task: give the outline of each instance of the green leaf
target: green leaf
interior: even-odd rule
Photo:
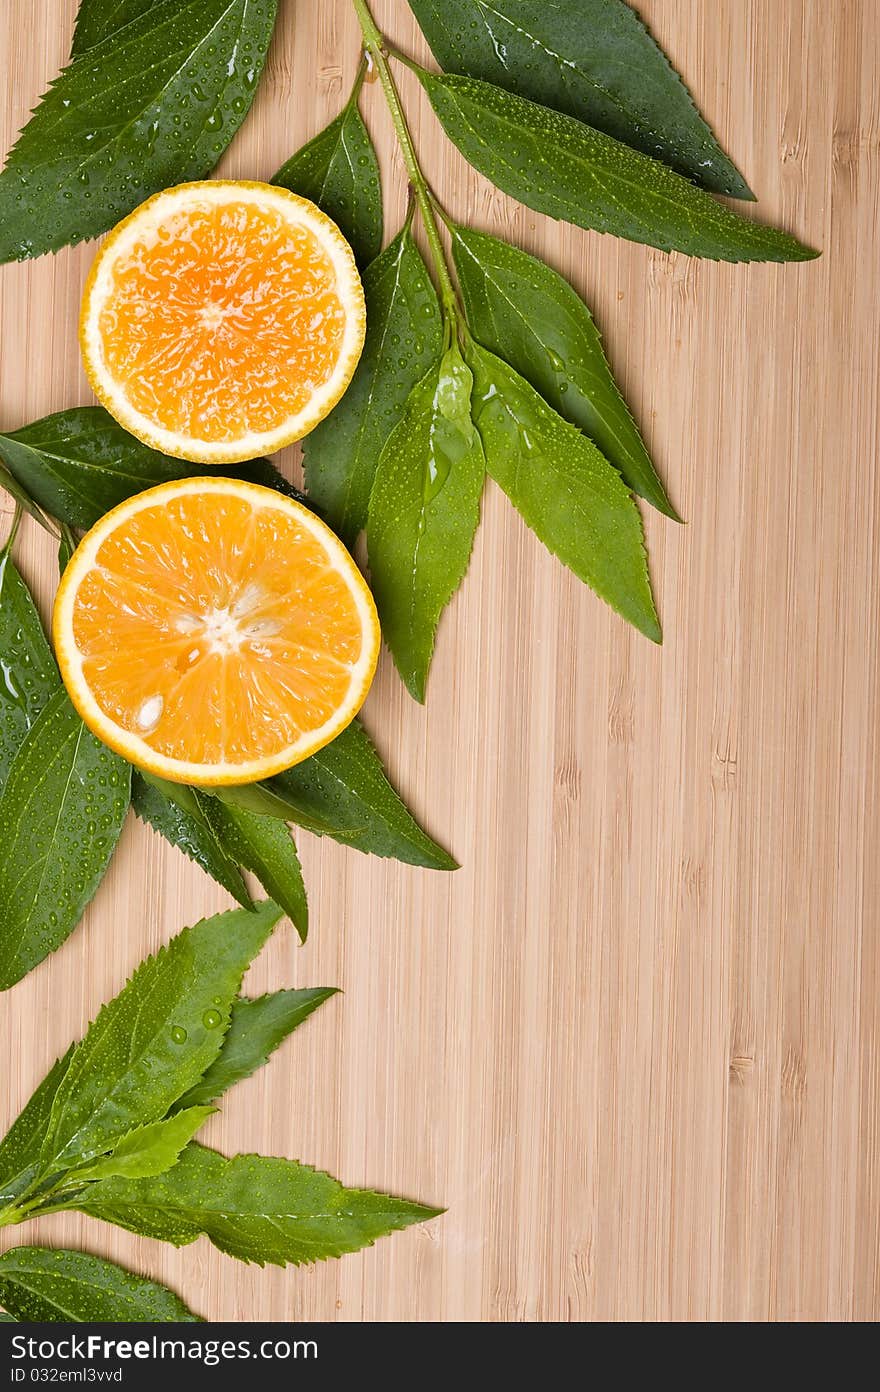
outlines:
[[[566,281],[542,261],[490,235],[457,226],[453,228],[453,254],[471,331],[484,346],[506,360],[565,418],[586,432],[606,457],[619,470],[628,486],[670,517],[680,521],[658,477],[637,428],[614,381],[589,309]]]
[[[78,1183],[116,1177],[131,1179],[152,1177],[163,1173],[176,1163],[182,1150],[192,1139],[215,1109],[209,1106],[196,1106],[178,1110],[173,1116],[134,1129],[122,1137],[110,1152],[69,1175],[70,1182]]]
[[[60,677],[38,614],[30,594],[7,551],[0,555],[0,788],[4,784],[25,737],[52,696],[60,687]]]
[[[235,806],[227,804],[208,794],[196,794],[203,812],[228,856],[255,874],[266,891],[290,918],[302,941],[306,939],[308,927],[308,907],[300,862],[290,833],[284,822],[272,817],[258,815]]]
[[[579,226],[700,257],[729,261],[805,261],[819,255],[785,232],[743,218],[665,166],[578,121],[476,79],[454,76],[439,77],[420,70],[419,75],[445,131],[470,163],[505,192],[538,211]]]
[[[265,903],[252,912],[238,909],[209,918],[181,931],[166,947],[140,965],[120,994],[104,1006],[77,1048],[56,1094],[43,1150],[46,1172],[82,1164],[112,1148],[130,1129],[161,1119],[174,1102],[197,1082],[219,1053],[244,971],[267,939],[281,914],[275,904]]]
[[[408,224],[364,273],[368,328],[363,353],[350,385],[340,403],[304,440],[304,468],[309,494],[333,528],[350,548],[366,523],[370,494],[381,449],[403,414],[410,392],[441,354],[442,330],[438,298]]]
[[[698,112],[686,87],[633,9],[621,0],[544,0],[539,5],[518,0],[409,0],[441,68],[479,78],[570,115],[668,165],[710,191],[746,199],[754,197]]]
[[[270,1054],[327,999],[337,993],[336,987],[293,990],[281,990],[252,1000],[240,999],[233,1004],[231,1021],[221,1052],[200,1081],[176,1103],[175,1108],[211,1104],[238,1082],[248,1077],[267,1062]]]
[[[269,787],[268,783],[253,783],[238,785],[228,785],[212,789],[213,795],[225,804],[265,817],[279,818],[284,821],[296,820],[292,815],[290,806],[283,796]],[[299,825],[319,835],[327,834],[333,835],[336,829],[335,822],[331,819],[322,820],[318,813],[311,816],[303,815],[299,820]]]
[[[76,549],[76,538],[67,527],[62,533],[58,545],[58,561],[59,577],[63,575]]]
[[[269,781],[268,787],[286,802],[290,819],[308,827],[313,816],[321,823],[333,825],[332,838],[364,852],[438,870],[455,870],[458,863],[421,829],[391,786],[370,739],[358,722],[354,722],[321,751]]]
[[[171,185],[205,176],[215,165],[248,111],[264,61],[275,17],[276,0],[164,0],[75,59],[52,84],[17,141],[0,178],[0,262],[31,257],[99,235],[152,194]]]
[[[184,785],[169,783],[155,776],[132,771],[132,804],[137,815],[196,863],[246,909],[252,903],[237,863],[224,850],[194,790]]]
[[[19,1247],[5,1252],[0,1258],[0,1300],[17,1320],[30,1323],[109,1322],[200,1322],[174,1294],[162,1285],[131,1273],[105,1259],[73,1250]]]
[[[590,440],[562,419],[512,367],[474,343],[468,356],[474,375],[474,419],[485,449],[487,470],[506,493],[541,541],[611,606],[652,640],[659,642],[661,634],[652,599],[639,512],[619,476]]]
[[[181,1247],[203,1234],[221,1251],[246,1262],[281,1265],[304,1263],[337,1256],[371,1245],[377,1237],[438,1215],[439,1210],[365,1190],[347,1189],[327,1174],[291,1160],[241,1154],[231,1159],[193,1143],[184,1151],[178,1164],[158,1178],[136,1181],[111,1179],[93,1185],[76,1205],[83,1212],[145,1236],[159,1238]]]
[[[142,491],[165,482],[203,475],[204,467],[185,464],[148,447],[124,430],[101,406],[75,408],[50,415],[0,438],[0,456],[17,481],[48,513],[72,527],[89,528],[117,504]],[[225,469],[225,476],[244,479],[304,500],[268,460],[259,459]]]
[[[0,844],[5,850],[0,866],[0,902],[5,910],[0,930],[0,989],[9,988],[62,943],[75,927],[103,877],[117,843],[130,800],[130,767],[87,731],[62,687],[49,701],[29,731],[13,763],[0,800]]]
[[[81,0],[76,20],[71,56],[77,57],[115,33],[126,25],[156,7],[162,0]]]
[[[37,1088],[12,1126],[0,1145],[0,1208],[13,1202],[28,1189],[41,1172],[41,1151],[54,1099],[72,1057],[74,1045],[58,1060]]]
[[[364,267],[380,253],[383,233],[383,217],[379,165],[371,139],[357,106],[363,69],[350,98],[342,112],[280,168],[271,182],[311,200],[335,221],[351,245],[358,265]]]
[[[19,507],[53,535],[57,535],[56,529],[45,516],[34,500],[2,462],[2,452],[0,452],[0,487],[8,493]]]
[[[482,447],[471,418],[472,374],[454,343],[412,392],[403,416],[382,450],[370,499],[367,533],[371,581],[385,639],[409,692],[417,700],[424,701],[426,680],[441,612],[460,584],[468,564],[479,519],[479,504],[486,471]]]

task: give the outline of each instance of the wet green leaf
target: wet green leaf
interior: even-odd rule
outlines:
[[[252,912],[238,909],[206,919],[180,932],[169,945],[141,964],[120,994],[104,1006],[77,1047],[55,1096],[43,1149],[43,1163],[47,1172],[78,1166],[109,1150],[133,1128],[161,1119],[175,1102],[198,1081],[220,1052],[244,971],[268,938],[281,913],[275,904],[263,903]]]
[[[71,56],[77,57],[112,35],[125,26],[157,6],[162,0],[81,0],[76,20]]]
[[[123,429],[102,407],[93,406],[61,411],[0,437],[0,458],[25,490],[48,513],[72,527],[89,528],[113,507],[135,494],[165,482],[204,475],[204,467],[187,464],[149,448]],[[305,501],[268,460],[258,459],[224,469],[224,476],[245,479]]]
[[[249,1001],[238,996],[242,975],[281,915],[276,904],[263,904],[251,913],[238,909],[187,928],[137,970],[121,993],[104,1007],[83,1038],[41,1084],[0,1147],[0,1224],[72,1209],[181,1246],[203,1233],[221,1250],[247,1262],[298,1263],[358,1250],[385,1233],[431,1217],[440,1211],[381,1194],[345,1188],[328,1175],[289,1160],[242,1154],[229,1160],[188,1140],[204,1122],[216,1097],[263,1065],[271,1052],[333,991],[284,991]],[[0,1284],[0,1296],[14,1314],[20,1312]],[[72,1304],[68,1318],[81,1317]]]
[[[290,806],[281,793],[263,782],[247,784],[222,786],[212,790],[214,796],[227,805],[261,816],[279,818],[284,821],[297,820],[300,826],[319,835],[333,835],[337,826],[331,813],[325,820],[316,812],[310,816],[304,814],[296,819],[292,816]]]
[[[462,227],[453,228],[453,253],[470,327],[481,344],[509,362],[561,415],[585,431],[621,474],[628,486],[670,517],[678,520],[611,372],[589,309],[566,281],[542,261],[494,237]]]
[[[0,930],[0,989],[9,988],[64,941],[77,923],[105,873],[119,837],[130,798],[130,767],[87,731],[62,687],[48,702],[29,731],[13,763],[0,799],[0,843],[5,849],[0,865],[0,902],[5,908]]]
[[[64,1056],[58,1060],[37,1088],[0,1144],[0,1208],[13,1202],[20,1197],[41,1174],[41,1153],[54,1099],[73,1054],[73,1044]]]
[[[137,815],[196,863],[246,909],[252,905],[237,862],[226,853],[194,790],[184,785],[169,783],[155,776],[132,771],[132,804]]]
[[[255,874],[266,891],[291,919],[302,941],[306,939],[308,927],[308,906],[300,862],[288,827],[280,819],[255,814],[205,794],[197,794],[201,808],[227,855]]]
[[[53,535],[57,535],[55,528],[27,491],[18,481],[2,461],[2,450],[0,450],[0,489],[5,490],[19,507]]]
[[[572,223],[670,251],[723,261],[805,261],[818,255],[785,232],[743,218],[665,166],[581,122],[479,80],[456,76],[437,76],[420,70],[420,77],[445,131],[472,165],[504,191],[535,210]]]
[[[564,421],[511,366],[474,343],[468,355],[474,375],[474,419],[483,442],[487,471],[503,489],[542,542],[616,610],[654,641],[660,641],[660,629],[651,594],[639,512],[617,473],[586,436]]]
[[[618,0],[493,0],[409,0],[439,64],[447,71],[479,78],[570,115],[663,162],[712,192],[751,199],[750,190],[699,114],[683,82],[630,5]]]
[[[176,1163],[182,1150],[193,1138],[214,1110],[211,1106],[194,1106],[177,1110],[173,1116],[135,1128],[121,1137],[110,1152],[75,1170],[68,1178],[73,1183],[117,1177],[129,1179],[147,1178],[163,1173]]]
[[[441,353],[442,333],[438,300],[425,266],[407,225],[363,275],[367,310],[367,330],[364,350],[351,384],[336,409],[304,440],[304,464],[309,495],[350,548],[366,523],[369,499],[380,451],[403,413],[410,392]]]
[[[150,195],[178,182],[201,178],[213,168],[246,115],[262,69],[275,17],[275,0],[164,0],[78,56],[51,85],[13,148],[0,179],[0,262],[32,257],[103,233]]]
[[[407,688],[416,700],[422,701],[440,615],[465,575],[479,518],[479,506],[485,475],[482,445],[471,419],[472,374],[454,343],[411,393],[404,414],[382,450],[370,499],[367,533],[371,581],[384,636]]]
[[[289,819],[314,830],[316,825],[333,826],[327,833],[338,841],[362,851],[437,870],[456,870],[457,862],[421,829],[389,782],[378,755],[361,725],[355,720],[326,748],[269,781],[267,786],[287,805]]]
[[[267,1062],[271,1053],[327,999],[337,993],[336,987],[292,990],[280,990],[255,999],[239,999],[233,1004],[231,1022],[220,1054],[198,1083],[176,1103],[175,1108],[211,1104],[238,1082],[250,1076]]]
[[[272,182],[312,201],[334,220],[350,243],[359,267],[366,267],[379,253],[382,245],[383,217],[379,167],[373,144],[358,107],[360,78],[347,105],[335,119],[289,159],[274,176]]]
[[[25,737],[48,702],[60,687],[60,676],[32,599],[8,552],[1,552],[0,557],[0,788],[4,784]]]
[[[18,1246],[0,1255],[0,1300],[17,1320],[29,1323],[112,1322],[200,1322],[176,1295],[160,1284],[135,1275],[105,1259],[73,1250]]]
[[[276,1265],[299,1264],[338,1256],[369,1246],[379,1237],[435,1216],[441,1211],[371,1191],[345,1188],[327,1174],[291,1160],[244,1154],[228,1159],[195,1143],[185,1150],[178,1164],[158,1178],[135,1181],[115,1179],[96,1183],[76,1206],[86,1213],[145,1236],[159,1238],[181,1247],[204,1234],[218,1249],[242,1261]]]

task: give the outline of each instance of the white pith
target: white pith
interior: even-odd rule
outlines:
[[[97,257],[86,290],[83,314],[83,350],[93,387],[107,409],[134,434],[167,454],[203,463],[229,463],[271,453],[307,433],[334,405],[349,380],[362,347],[365,317],[363,292],[351,250],[334,223],[311,202],[287,191],[263,184],[229,183],[220,180],[181,185],[154,196],[127,218]],[[99,327],[101,313],[113,288],[113,272],[116,262],[128,258],[136,243],[181,209],[191,210],[241,202],[273,207],[286,221],[306,227],[316,238],[333,265],[339,297],[346,311],[345,326],[335,369],[326,382],[316,388],[305,405],[270,432],[250,432],[231,441],[208,441],[167,430],[132,405],[122,383],[115,381],[106,362]],[[206,306],[203,316],[208,323],[223,315],[219,307]]]
[[[364,640],[358,662],[349,665],[350,679],[347,700],[323,725],[301,735],[297,741],[274,754],[247,761],[205,764],[173,759],[156,750],[145,739],[110,718],[94,698],[84,675],[84,660],[73,638],[73,616],[79,585],[97,565],[97,552],[118,523],[121,513],[126,519],[161,502],[161,495],[171,498],[211,492],[248,500],[254,508],[283,511],[294,508],[298,519],[323,547],[334,570],[347,577],[353,564],[345,548],[326,525],[295,500],[282,498],[261,486],[222,479],[200,478],[150,489],[109,512],[85,537],[69,565],[57,597],[53,628],[60,666],[72,701],[88,726],[112,748],[171,781],[204,785],[253,781],[290,766],[329,743],[353,718],[366,696],[378,656],[378,638],[372,643],[369,636],[378,632],[372,597],[359,575],[347,586],[356,607]],[[260,625],[247,625],[248,611],[258,596],[245,589],[237,602],[227,609],[192,615],[193,632],[208,630],[213,650],[225,653],[232,651]],[[149,708],[158,698],[146,698],[140,709],[146,734],[156,727],[162,714]]]
[[[265,594],[256,584],[250,583],[230,606],[208,608],[197,613],[183,615],[176,620],[176,628],[183,634],[200,635],[205,641],[209,650],[224,656],[239,650],[243,643],[264,637],[275,636],[281,629],[276,621],[263,619],[250,620],[251,614],[258,608]]]

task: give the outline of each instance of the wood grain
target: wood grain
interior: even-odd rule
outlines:
[[[473,173],[445,142],[412,80],[402,82],[433,184],[451,209],[544,255],[573,279],[594,307],[616,369],[688,526],[645,519],[666,641],[659,651],[630,631],[544,552],[492,489],[469,577],[443,624],[425,711],[408,700],[385,659],[367,709],[368,722],[407,796],[464,863],[452,877],[380,862],[301,836],[315,926],[305,949],[283,931],[251,973],[254,990],[285,983],[344,987],[258,1077],[237,1088],[209,1129],[213,1143],[308,1158],[345,1178],[449,1205],[446,1217],[337,1263],[288,1272],[240,1267],[202,1242],[179,1252],[70,1216],[3,1233],[4,1240],[82,1244],[168,1282],[212,1319],[866,1321],[880,1314],[878,807],[878,373],[880,72],[875,0],[640,0],[639,8],[697,93],[701,106],[761,199],[759,212],[824,249],[820,262],[799,267],[730,267],[688,260],[569,229],[514,206]],[[11,1117],[53,1060],[148,950],[225,899],[197,869],[133,821],[98,899],[67,946],[2,999],[2,1117]],[[358,34],[347,0],[286,0],[256,106],[221,167],[228,176],[267,177],[340,107],[358,60]],[[90,399],[74,341],[90,247],[0,271],[0,428]],[[6,0],[0,24],[4,148],[67,53],[75,0]],[[378,88],[368,87],[363,107],[382,154],[390,231],[398,224],[405,187]],[[48,602],[55,574],[52,550],[31,526],[18,544],[23,570]],[[425,56],[404,0],[384,0],[376,13],[403,49]]]

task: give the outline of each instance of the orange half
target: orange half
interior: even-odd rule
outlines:
[[[376,665],[381,637],[373,599],[352,558],[328,527],[299,503],[261,486],[222,478],[199,478],[163,484],[129,499],[102,518],[83,539],[65,571],[55,602],[53,632],[60,669],[70,697],[85,723],[101,740],[139,767],[173,781],[205,785],[244,783],[267,777],[301,761],[332,740],[353,718],[366,696]]]
[[[308,433],[332,409],[349,383],[363,347],[365,327],[364,293],[351,249],[335,223],[308,200],[281,188],[254,182],[212,180],[175,186],[148,199],[110,233],[96,257],[85,287],[80,323],[80,342],[86,373],[98,399],[125,428],[152,447],[171,455],[206,464],[228,463],[275,451]]]

